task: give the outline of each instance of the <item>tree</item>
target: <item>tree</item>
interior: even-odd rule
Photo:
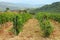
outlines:
[[[8,9],[7,7],[5,12],[8,12],[9,11],[9,7]]]

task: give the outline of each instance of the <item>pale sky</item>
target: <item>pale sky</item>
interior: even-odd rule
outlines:
[[[17,3],[22,3],[33,4],[49,4],[54,2],[58,2],[59,1],[60,3],[60,0],[0,0],[0,2],[6,2]]]

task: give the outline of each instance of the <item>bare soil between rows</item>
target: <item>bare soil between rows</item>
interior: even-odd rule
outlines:
[[[11,22],[10,22],[3,24],[6,26],[2,26],[4,27],[0,30],[0,40],[60,40],[60,23],[57,22],[53,20],[49,20],[51,21],[51,25],[54,27],[54,31],[53,32],[49,38],[46,38],[42,37],[42,31],[41,31],[39,23],[37,19],[31,18],[33,19],[30,19],[24,24],[23,29],[19,34],[18,36],[13,36],[15,35],[7,30],[10,30],[13,26]]]

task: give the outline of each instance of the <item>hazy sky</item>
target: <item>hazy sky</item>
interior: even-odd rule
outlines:
[[[60,0],[0,0],[0,2],[6,2],[17,3],[22,3],[33,4],[49,4],[55,2],[60,1]]]

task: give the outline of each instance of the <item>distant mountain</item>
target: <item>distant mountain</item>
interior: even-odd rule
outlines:
[[[34,10],[36,12],[41,12],[39,11],[48,12],[60,12],[60,2],[54,2],[54,3],[46,5],[43,6]]]
[[[27,8],[36,8],[42,6],[41,4],[35,5],[28,4],[20,3],[15,3],[17,4],[13,3],[4,2],[0,2],[0,11],[4,11],[7,7],[11,9],[12,10],[17,10]]]
[[[7,7],[11,9],[11,10],[20,8],[16,5],[11,3],[1,2],[0,3],[0,10],[5,10]]]

